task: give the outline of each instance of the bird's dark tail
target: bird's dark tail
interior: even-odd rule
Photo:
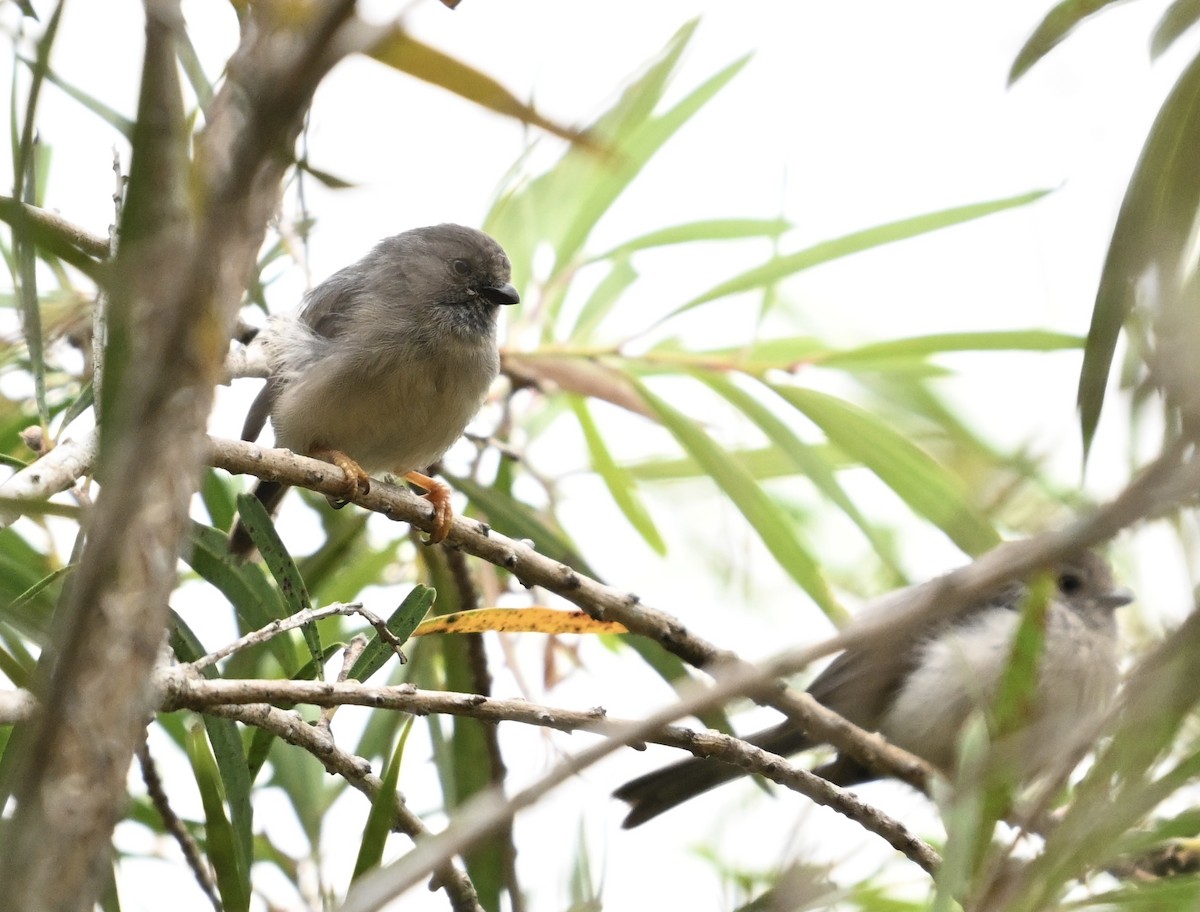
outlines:
[[[263,504],[269,514],[274,515],[284,495],[290,486],[280,482],[260,480],[254,490],[255,497]],[[231,554],[238,559],[247,559],[253,554],[255,546],[247,530],[239,517],[229,537],[229,549]]]
[[[625,829],[635,827],[707,791],[747,774],[744,768],[712,758],[691,758],[671,765],[629,781],[614,792],[615,797],[632,805],[622,825]],[[745,740],[765,750],[784,756],[812,747],[813,743],[792,723],[786,722],[748,736]]]

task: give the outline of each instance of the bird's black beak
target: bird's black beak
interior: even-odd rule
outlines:
[[[476,289],[477,293],[490,303],[497,305],[514,305],[520,302],[519,294],[513,285],[508,283],[498,286],[481,286]]]

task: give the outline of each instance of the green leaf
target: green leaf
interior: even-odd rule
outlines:
[[[1154,30],[1151,40],[1151,58],[1157,58],[1172,46],[1174,42],[1193,26],[1200,18],[1200,0],[1176,0],[1166,10]]]
[[[1086,344],[1077,395],[1085,457],[1093,440],[1104,401],[1108,377],[1120,329],[1136,303],[1140,283],[1152,278],[1158,282],[1157,299],[1169,308],[1180,298],[1179,278],[1192,273],[1193,228],[1200,205],[1200,157],[1193,153],[1200,145],[1200,55],[1187,66],[1164,103],[1152,127],[1127,188],[1115,226],[1100,280]]]
[[[437,594],[434,589],[419,585],[414,587],[387,620],[386,627],[401,644],[405,643],[433,605]],[[391,646],[383,642],[376,632],[348,673],[348,678],[360,681],[366,681],[381,668],[395,654]]]
[[[804,442],[775,414],[761,402],[730,380],[726,374],[711,372],[695,372],[695,376],[737,408],[760,428],[768,438],[821,493],[844,513],[862,532],[877,554],[894,576],[903,578],[903,572],[891,542],[864,516],[839,483],[833,467],[824,459],[822,450]]]
[[[415,39],[399,27],[395,27],[366,53],[371,57],[393,68],[440,87],[488,109],[531,125],[573,142],[585,139],[580,133],[554,123],[541,115],[534,108],[520,100],[496,81],[456,59]]]
[[[205,813],[205,843],[225,910],[229,912],[247,912],[250,902],[249,868],[241,856],[240,844],[225,812],[223,788],[217,765],[201,726],[197,725],[192,728],[188,743],[188,751]]]
[[[198,574],[221,592],[232,604],[246,632],[262,628],[274,620],[286,617],[287,613],[278,592],[269,584],[258,564],[235,564],[230,558],[226,536],[219,530],[194,523],[192,527],[191,547],[183,555],[184,559]],[[300,664],[292,640],[281,636],[271,638],[265,645],[273,654],[285,672],[290,675]]]
[[[1039,190],[1001,199],[951,208],[884,224],[820,243],[795,253],[777,256],[718,285],[685,303],[660,320],[660,324],[707,302],[731,295],[767,287],[808,268],[859,252],[981,218],[988,215],[1029,204],[1045,196],[1049,191]]]
[[[797,536],[796,531],[786,515],[742,467],[728,458],[726,452],[691,419],[654,394],[641,382],[633,380],[646,401],[659,417],[662,423],[739,509],[779,564],[813,599],[826,615],[838,623],[846,619],[845,611],[834,596],[816,562]]]
[[[623,634],[616,636],[605,636],[603,640],[622,643],[635,651],[650,668],[654,671],[681,696],[691,693],[696,681],[689,666],[674,654],[669,652],[657,641],[635,634]],[[697,716],[705,726],[726,733],[732,733],[734,729],[724,710],[719,707]]]
[[[1008,79],[1009,86],[1013,84],[1038,61],[1063,40],[1085,19],[1119,0],[1061,0],[1046,16],[1020,50],[1011,68]]]
[[[729,219],[701,220],[656,230],[623,243],[601,255],[591,258],[592,262],[622,257],[637,251],[658,247],[702,241],[736,240],[760,237],[776,238],[795,227],[792,223],[783,219]]]
[[[631,475],[615,463],[597,427],[584,398],[569,395],[568,399],[578,421],[587,445],[593,469],[601,477],[613,498],[614,502],[641,537],[659,555],[666,554],[666,545],[649,514],[637,494],[636,485]]]
[[[970,502],[959,480],[908,439],[873,415],[843,400],[812,390],[770,383],[771,388],[819,427],[833,444],[871,470],[917,513],[931,521],[969,555],[978,555],[999,543],[999,536],[987,520]]]
[[[252,493],[241,493],[236,498],[239,517],[278,585],[289,615],[312,609],[307,589],[294,561],[279,536],[265,506]],[[322,650],[319,633],[316,624],[311,622],[300,628],[315,665],[316,678],[320,679],[322,671],[320,665]]]
[[[239,853],[239,863],[248,868],[253,855],[253,812],[250,797],[252,782],[237,723],[232,720],[204,714],[203,719],[206,732],[212,747],[228,802]],[[193,631],[175,611],[170,610],[169,643],[176,657],[183,662],[192,662],[207,654],[207,650]],[[216,669],[210,666],[201,671],[204,677],[213,679],[221,677]]]
[[[937,334],[876,342],[853,349],[815,354],[811,357],[811,363],[822,366],[851,369],[875,363],[923,359],[933,355],[956,352],[977,351],[1037,351],[1041,352],[1080,349],[1084,344],[1084,339],[1076,335],[1033,329],[1023,330],[974,332]]]
[[[201,485],[200,494],[214,528],[227,532],[231,529],[237,513],[235,487],[228,477],[218,473],[213,468],[206,468]]]
[[[577,342],[586,340],[592,336],[598,326],[611,312],[616,303],[638,276],[627,257],[621,256],[615,258],[608,273],[597,285],[580,311],[574,325],[567,334],[570,339]]]
[[[382,778],[381,786],[373,800],[364,831],[351,881],[357,880],[361,875],[381,864],[384,850],[394,817],[401,758],[415,717],[409,716],[393,751]]]
[[[133,138],[134,122],[76,86],[66,82],[47,66],[44,71],[45,79],[60,89],[70,97],[113,127],[127,140]],[[36,63],[18,55],[18,59],[32,69]]]
[[[622,142],[609,163],[610,167],[601,179],[581,188],[585,193],[570,207],[575,216],[557,247],[558,264],[572,261],[582,248],[594,227],[648,162],[679,129],[683,126],[741,71],[751,58],[747,55],[728,65],[701,84],[667,112],[649,120],[628,135],[628,139]]]
[[[443,472],[455,488],[465,493],[471,502],[487,516],[491,526],[509,538],[532,540],[538,552],[550,559],[563,563],[593,578],[599,578],[565,536],[542,521],[531,508],[502,492],[464,477],[453,476]]]

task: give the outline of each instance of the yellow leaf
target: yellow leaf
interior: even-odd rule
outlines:
[[[627,629],[619,623],[596,621],[582,611],[566,611],[540,607],[515,609],[487,608],[450,614],[426,620],[419,625],[412,635],[417,636],[440,633],[474,633],[493,630],[507,632],[531,632],[553,634],[571,633],[578,634],[627,633]]]

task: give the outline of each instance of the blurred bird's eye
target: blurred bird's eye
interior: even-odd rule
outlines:
[[[460,276],[467,276],[470,272],[470,266],[466,260],[460,259],[455,259],[452,264],[452,267],[456,274]]]
[[[1064,573],[1058,577],[1058,587],[1061,592],[1066,595],[1070,595],[1079,591],[1083,586],[1083,580],[1079,575],[1072,573]]]

